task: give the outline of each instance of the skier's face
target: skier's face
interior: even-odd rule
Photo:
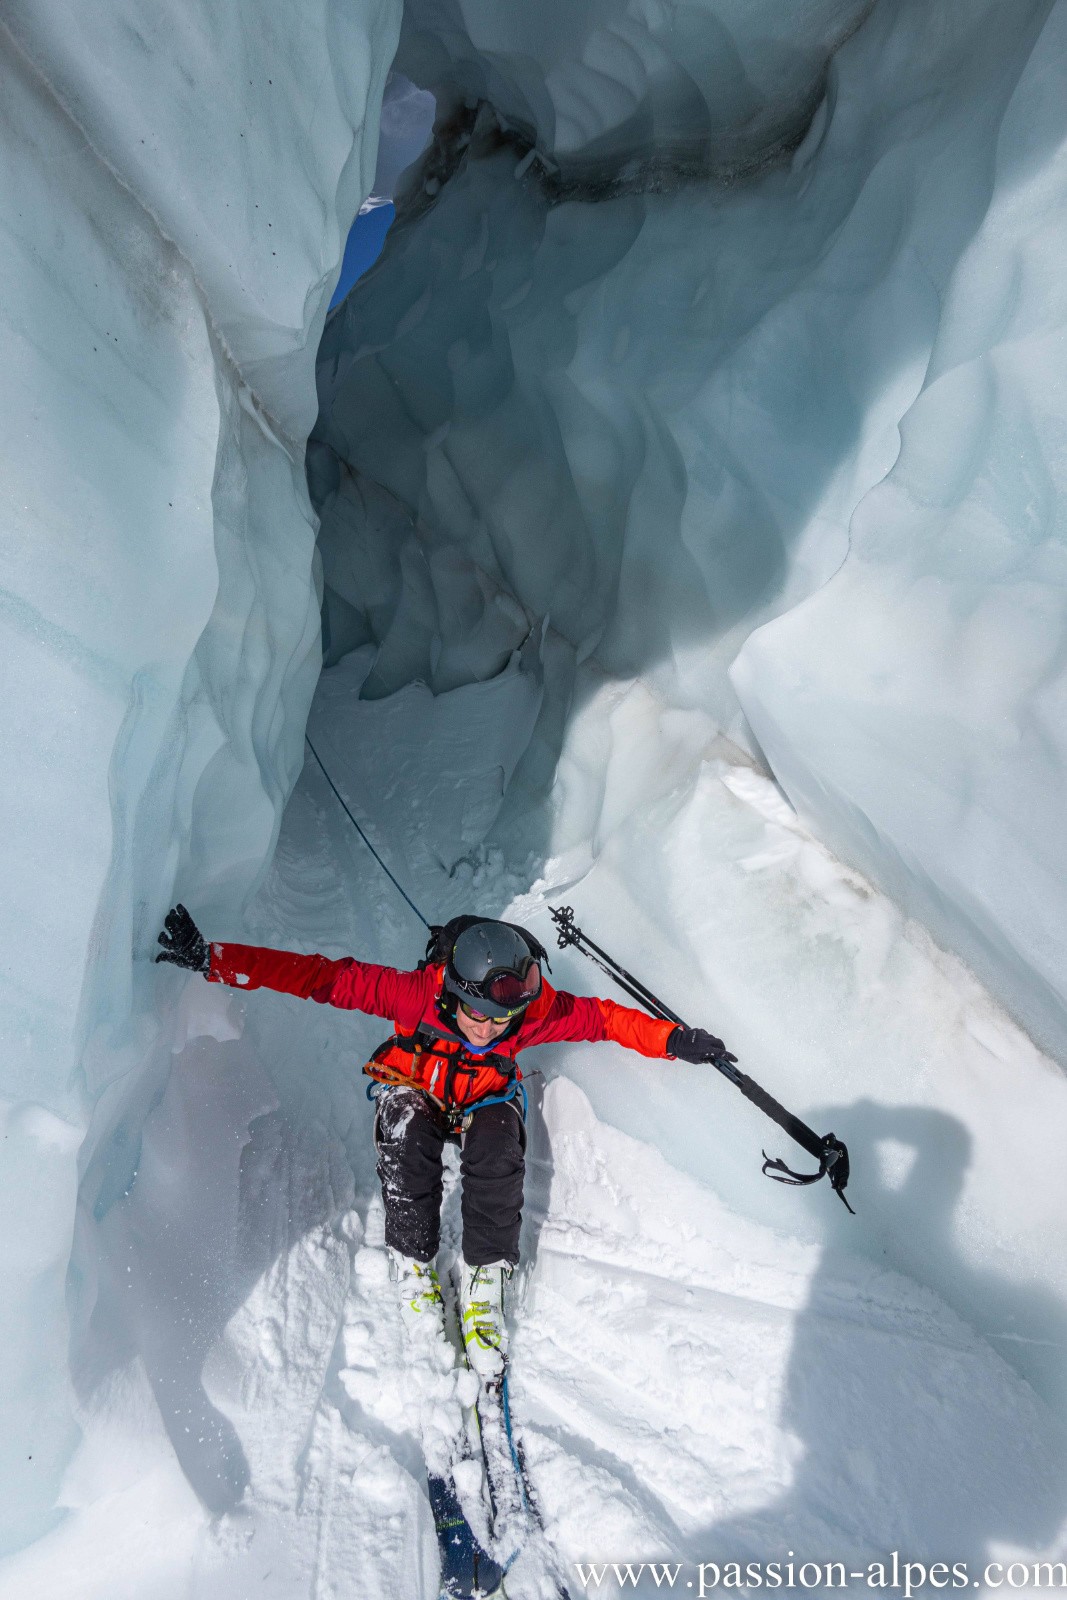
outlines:
[[[506,1030],[509,1025],[509,1019],[477,1018],[470,1015],[461,1003],[456,1009],[456,1020],[459,1030],[471,1043],[481,1047],[500,1037]]]

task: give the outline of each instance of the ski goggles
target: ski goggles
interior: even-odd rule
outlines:
[[[540,968],[536,960],[531,959],[522,975],[509,970],[495,971],[478,984],[475,999],[489,1000],[496,1005],[508,1008],[507,1015],[512,1016],[521,1011],[535,999],[541,991],[542,979]],[[459,1003],[471,1020],[502,1020],[478,1012],[469,1002],[461,999]]]

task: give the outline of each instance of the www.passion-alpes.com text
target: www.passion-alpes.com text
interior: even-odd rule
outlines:
[[[784,1560],[687,1564],[642,1562],[574,1563],[574,1572],[585,1595],[642,1589],[647,1595],[659,1591],[691,1593],[698,1600],[723,1590],[815,1590],[860,1588],[898,1593],[906,1600],[924,1590],[1007,1589],[1067,1589],[1067,1561],[992,1561],[976,1568],[967,1562],[918,1562],[896,1553],[856,1568],[842,1562],[797,1561],[791,1551]]]

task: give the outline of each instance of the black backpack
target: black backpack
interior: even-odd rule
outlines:
[[[418,971],[432,965],[447,963],[457,938],[470,927],[482,922],[501,920],[477,915],[464,914],[453,918],[443,925],[431,925],[424,959],[418,964]],[[551,970],[546,949],[535,936],[519,925],[505,923],[509,928],[518,933],[530,949],[531,955]]]

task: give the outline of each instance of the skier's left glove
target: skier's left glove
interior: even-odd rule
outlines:
[[[168,962],[190,970],[208,974],[210,970],[210,949],[186,908],[179,904],[167,913],[165,920],[165,931],[159,934],[158,942],[163,948],[155,958],[156,962]]]
[[[724,1061],[731,1064],[736,1063],[737,1057],[726,1050],[724,1042],[703,1029],[687,1028],[680,1025],[674,1028],[666,1042],[667,1053],[687,1062],[698,1064]]]

